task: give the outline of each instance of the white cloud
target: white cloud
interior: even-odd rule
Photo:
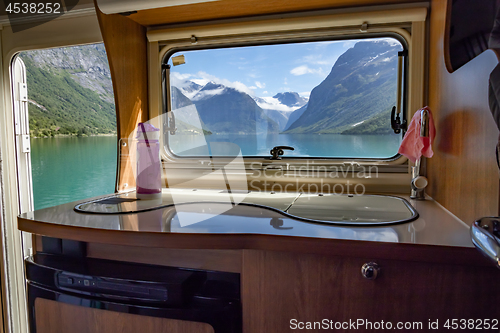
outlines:
[[[186,81],[193,75],[189,74],[183,74],[176,72],[171,72],[170,79],[171,85],[175,86],[179,88],[183,88],[189,85],[189,81]]]
[[[313,55],[308,55],[303,57],[300,62],[304,62],[311,65],[326,65],[333,66],[333,65],[338,58],[338,56],[334,56],[329,58],[323,58],[323,54],[311,54]]]
[[[309,68],[307,65],[303,65],[292,69],[290,72],[292,75],[299,76],[307,74],[317,74],[324,75],[322,68],[314,69]]]
[[[397,45],[401,45],[401,43],[399,41],[394,38],[383,38],[377,41],[378,42],[386,42],[390,45],[393,46]]]
[[[215,76],[209,74],[203,71],[201,71],[197,73],[198,80],[203,81],[205,81],[205,84],[211,81],[217,84],[221,84],[225,86],[230,88],[234,88],[235,90],[249,94],[250,96],[254,96],[255,94],[253,90],[244,84],[238,81],[236,81],[232,82],[226,79],[221,79]],[[196,80],[191,80],[194,81]]]
[[[233,88],[241,92],[244,92],[250,95],[250,96],[254,96],[255,95],[253,90],[248,87],[244,84],[238,81],[234,81],[236,82],[230,82],[230,86],[229,84],[228,86]]]
[[[297,93],[302,97],[308,99],[309,99],[311,92],[309,91],[307,92],[303,92]]]
[[[288,82],[286,76],[284,79],[284,84],[287,85],[288,85]]]
[[[269,92],[267,91],[263,91],[263,94],[269,94]]]
[[[210,80],[204,79],[192,79],[191,81],[201,86],[203,86],[207,84],[207,83],[211,81]]]
[[[200,91],[192,98],[190,98],[194,101],[198,101],[210,97],[222,94],[224,92],[225,88],[219,88],[215,89],[202,91]]]
[[[182,74],[178,72],[171,72],[171,78],[174,77],[176,79],[182,80],[186,80],[193,76],[191,75],[193,74]]]
[[[260,98],[255,100],[259,107],[263,109],[278,110],[278,111],[291,112],[301,107],[298,106],[294,107],[290,107],[283,104],[277,99],[272,97],[262,97]]]
[[[292,74],[298,76],[303,75],[309,73],[310,69],[305,65],[303,65],[292,69],[290,72]]]
[[[261,89],[265,88],[266,84],[264,83],[258,82],[260,81],[255,81],[255,85],[259,88]]]

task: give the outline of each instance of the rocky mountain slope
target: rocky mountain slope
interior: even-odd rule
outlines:
[[[247,94],[232,88],[212,82],[209,82],[191,98],[196,107],[202,122],[206,127],[205,129],[213,133],[222,134],[246,134],[259,133],[278,132],[279,128],[278,124],[266,115],[263,109],[258,106],[254,99]]]
[[[287,127],[286,133],[344,133],[357,134],[355,127],[386,111],[396,103],[397,52],[402,48],[397,44],[391,44],[385,41],[363,41],[357,43],[338,58],[331,71],[324,81],[312,90],[306,109],[299,118]],[[379,125],[389,124],[387,117],[387,122],[379,123],[372,128],[376,132],[380,132]]]
[[[116,132],[116,118],[112,85],[109,68],[103,43],[83,46],[69,47],[21,52],[19,55],[26,65],[27,73],[29,108],[30,130],[32,136],[79,135],[112,134]]]
[[[283,131],[287,125],[289,116],[297,109],[301,106],[307,103],[307,99],[303,98],[297,92],[290,92],[280,93],[272,97],[263,97],[251,96],[247,93],[215,82],[209,82],[204,85],[200,85],[191,81],[183,81],[175,80],[171,88],[172,98],[172,106],[174,110],[185,106],[192,102],[196,107],[200,106],[205,114],[203,122],[207,128],[214,128],[216,133],[234,133],[235,128],[239,128],[238,133],[243,133],[242,127],[246,127],[246,129],[251,131],[250,133],[266,131],[262,126],[262,122],[270,120],[278,125],[277,130],[275,124],[271,123],[267,130],[272,132]],[[222,110],[221,100],[225,101],[226,112],[231,115],[231,121],[226,121],[229,119],[214,110]],[[247,123],[248,115],[255,111],[254,119]],[[246,125],[239,124],[238,118],[239,116]],[[225,124],[214,124],[219,121],[214,119],[225,121]],[[211,120],[205,118],[210,114],[215,118]],[[231,102],[231,98],[236,99]],[[201,116],[202,111],[198,112]],[[208,123],[212,123],[211,127]]]
[[[390,110],[396,101],[397,67],[397,55],[402,45],[382,40],[376,41],[362,41],[357,43],[338,58],[327,77],[312,90],[309,100],[294,92],[279,93],[272,97],[258,97],[211,81],[204,86],[189,81],[179,82],[179,90],[183,95],[183,104],[190,101],[195,105],[204,124],[208,129],[216,133],[246,133],[265,132],[262,122],[269,121],[268,132],[301,133],[373,134],[383,134],[390,133]]]

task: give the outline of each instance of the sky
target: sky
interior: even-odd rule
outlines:
[[[172,64],[172,57],[184,54],[185,64],[171,67],[171,76],[172,84],[178,83],[183,80],[191,80],[202,85],[212,81],[246,92],[253,96],[262,97],[269,97],[281,92],[295,91],[304,97],[309,97],[311,90],[322,82],[330,72],[338,57],[360,40],[345,40],[343,41],[329,41],[230,48],[203,50],[196,50],[177,52],[170,58],[169,63]]]

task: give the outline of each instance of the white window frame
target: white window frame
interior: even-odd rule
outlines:
[[[397,34],[405,40],[408,47],[407,109],[406,120],[410,119],[415,111],[424,106],[424,67],[425,45],[425,22],[427,15],[427,8],[425,4],[415,5],[396,5],[314,12],[290,15],[272,16],[241,20],[226,20],[208,24],[181,25],[148,30],[149,54],[149,87],[150,119],[156,119],[162,114],[161,71],[162,60],[166,53],[173,49],[187,48],[195,41],[197,46],[227,46],[238,43],[255,43],[268,41],[273,42],[301,38],[339,38],[351,36],[355,37],[383,34]],[[261,169],[265,169],[272,165],[277,165],[285,169],[307,165],[376,165],[382,172],[393,173],[391,182],[398,177],[393,174],[409,174],[409,161],[404,155],[394,159],[318,158],[305,158],[295,159],[291,157],[277,161],[256,157],[244,156],[246,168],[255,170],[255,165],[260,165]],[[205,169],[213,163],[206,158],[174,157],[165,149],[162,154],[168,168],[195,168]],[[230,161],[222,157],[214,157],[217,163],[224,164]],[[399,177],[398,183],[409,183],[408,177]]]

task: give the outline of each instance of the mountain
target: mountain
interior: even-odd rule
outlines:
[[[29,51],[20,53],[23,60],[27,59],[31,59],[36,67],[44,70],[54,75],[58,75],[62,73],[66,73],[76,82],[83,87],[94,91],[104,100],[110,103],[114,103],[113,89],[106,52],[103,43],[87,45]]]
[[[295,121],[300,118],[300,116],[306,111],[308,104],[307,106],[307,102],[305,105],[298,109],[294,111],[290,114],[286,124],[283,130],[288,130]]]
[[[276,110],[264,109],[263,110],[265,114],[265,115],[277,123],[280,131],[283,131],[288,121],[288,116],[291,112],[285,112]]]
[[[312,90],[306,109],[300,117],[287,128],[286,133],[341,133],[351,128],[353,124],[361,123],[392,107],[396,103],[397,52],[401,49],[400,45],[391,44],[385,41],[363,41],[357,43],[338,58],[331,71],[324,81]]]
[[[215,82],[210,81],[197,92],[192,98],[193,101],[201,101],[209,99],[214,96],[217,95],[224,93],[226,89],[225,85],[215,83]]]
[[[392,130],[390,118],[392,108],[389,109],[377,114],[365,121],[358,123],[353,124],[351,128],[344,130],[341,134],[361,135],[366,134],[394,134],[394,131]]]
[[[193,96],[204,87],[192,81],[188,81],[190,82],[185,86],[181,88],[182,91],[184,95],[186,95],[188,98]]]
[[[201,120],[196,108],[193,103],[188,97],[184,95],[182,91],[176,87],[172,86],[171,89],[171,108],[175,115],[176,133],[202,134],[208,135],[213,133],[205,129],[206,127]]]
[[[272,97],[253,97],[256,102],[264,111],[266,115],[278,123],[280,131],[282,131],[288,128],[289,121],[289,117],[298,109],[302,106],[307,103],[307,100],[295,92],[287,92],[283,93],[279,93]]]
[[[40,137],[59,135],[88,135],[116,133],[116,117],[112,85],[105,50],[102,44],[21,52],[19,56],[25,63],[27,74],[29,122],[31,136]]]
[[[174,108],[186,105],[188,99],[198,107],[206,108],[205,103],[212,104],[223,98],[215,96],[224,96],[223,99],[234,108],[234,112],[237,113],[243,112],[236,107],[240,103],[246,108],[257,108],[257,112],[256,116],[259,123],[267,119],[273,122],[268,129],[273,132],[282,131],[286,128],[289,116],[296,110],[307,103],[307,99],[302,97],[296,92],[291,92],[279,93],[272,97],[259,97],[225,85],[211,81],[202,86],[190,80],[183,80],[182,77],[174,73],[171,77],[171,83],[175,90],[172,90],[172,104]],[[211,124],[205,123],[206,128],[216,128],[215,132],[222,133],[233,133],[236,127],[242,127],[237,121],[236,125],[226,121],[225,125],[217,124]],[[231,103],[230,98],[239,98],[239,102]],[[261,123],[258,132],[264,131]],[[208,107],[211,108],[217,108],[216,104]],[[183,99],[183,102],[176,101],[180,98]],[[254,99],[254,104],[248,98]],[[180,102],[180,106],[175,104]]]
[[[261,107],[259,107],[252,97],[245,93],[229,87],[212,82],[208,82],[191,100],[195,105],[206,130],[219,134],[223,133],[250,134],[254,133],[279,132],[279,125],[267,116]]]
[[[273,97],[283,104],[287,106],[293,107],[295,106],[300,107],[306,104],[307,100],[299,95],[298,93],[294,92],[287,92],[283,93],[279,93],[274,96]]]
[[[171,109],[174,110],[182,108],[191,105],[193,105],[193,103],[179,88],[172,86],[171,89]]]

